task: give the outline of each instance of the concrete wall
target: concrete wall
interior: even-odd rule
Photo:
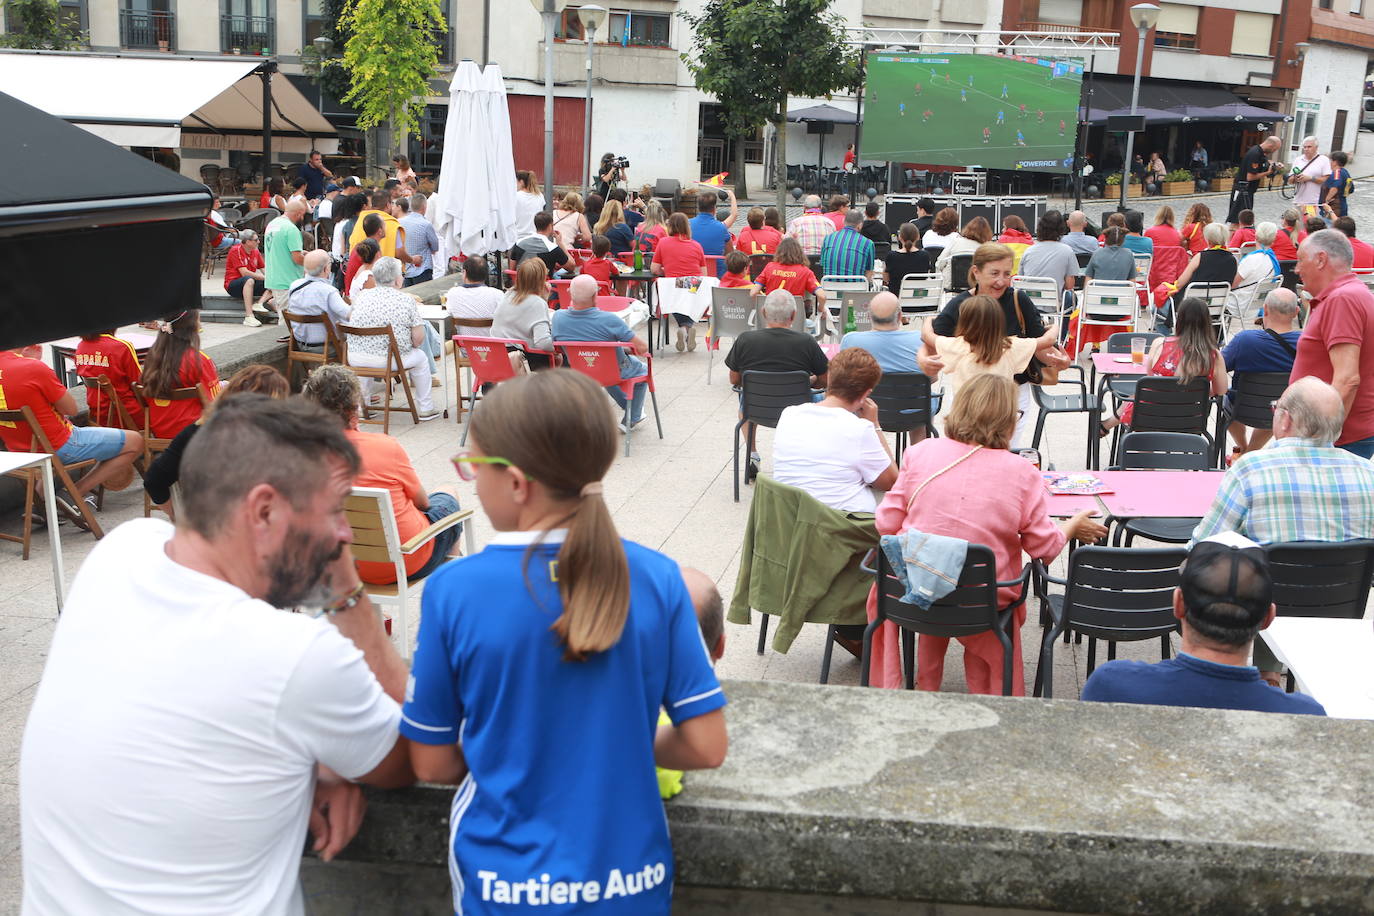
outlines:
[[[1369,65],[1369,52],[1354,48],[1323,42],[1313,42],[1304,59],[1301,85],[1297,93],[1297,99],[1319,102],[1321,106],[1315,131],[1321,150],[1326,153],[1337,147],[1352,152],[1362,115],[1361,102],[1364,93],[1364,78]],[[1332,147],[1332,136],[1338,109],[1347,110],[1345,135],[1337,146]]]

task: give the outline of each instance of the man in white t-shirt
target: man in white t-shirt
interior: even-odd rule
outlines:
[[[878,504],[872,490],[888,490],[896,480],[898,471],[885,436],[878,427],[877,405],[869,398],[881,375],[879,364],[871,353],[861,347],[843,349],[830,360],[825,398],[817,403],[791,406],[782,411],[774,436],[774,480],[804,490],[826,506],[844,512],[874,513]]]
[[[110,532],[90,553],[73,583],[26,726],[19,763],[25,914],[243,914],[291,916],[305,912],[297,874],[308,823],[326,860],[343,848],[359,827],[364,802],[352,779],[384,787],[412,783],[407,742],[397,736],[406,672],[358,581],[348,546],[352,533],[343,509],[359,459],[335,419],[305,402],[242,393],[222,400],[185,450],[180,475],[183,500],[175,528],[159,520],[135,519]],[[327,616],[277,610],[295,606],[326,607]]]
[[[1332,172],[1332,167],[1328,157],[1319,153],[1318,140],[1314,135],[1303,138],[1300,155],[1291,164],[1289,180],[1297,185],[1292,203],[1306,216],[1319,215],[1317,211],[1322,185]]]
[[[489,269],[485,258],[473,255],[465,259],[462,268],[462,282],[451,288],[446,295],[445,304],[450,316],[456,319],[492,319],[503,296],[501,291],[488,285]],[[463,327],[455,326],[455,333],[461,336],[490,336],[490,327]]]

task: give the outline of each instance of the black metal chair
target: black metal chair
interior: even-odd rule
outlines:
[[[1296,292],[1300,279],[1296,272],[1297,260],[1281,260],[1278,262],[1281,272],[1282,282],[1282,286],[1287,289]]]
[[[1094,469],[1098,467],[1098,456],[1096,432],[1101,419],[1101,401],[1099,396],[1090,392],[1081,366],[1074,365],[1061,370],[1059,378],[1059,384],[1076,385],[1079,389],[1078,393],[1064,394],[1048,394],[1038,385],[1031,385],[1032,396],[1038,410],[1031,447],[1038,450],[1043,433],[1046,419],[1049,414],[1088,413],[1088,426],[1085,468]],[[1067,374],[1074,371],[1078,373],[1078,379],[1069,378]]]
[[[751,424],[747,436],[747,455],[754,451],[757,426],[775,428],[783,410],[791,406],[811,402],[813,396],[809,373],[800,370],[787,372],[767,372],[750,370],[743,372],[741,380],[741,418],[734,431],[733,469],[734,473],[734,500],[738,503],[740,496],[740,433],[746,424]]]
[[[971,636],[990,631],[995,633],[1003,649],[1003,695],[1013,695],[1013,645],[1010,628],[1015,625],[1014,609],[1024,602],[1032,568],[1028,564],[1016,580],[998,582],[992,550],[984,545],[969,543],[963,572],[955,589],[926,609],[903,602],[904,585],[893,573],[882,549],[876,550],[876,570],[866,564],[864,568],[877,574],[877,615],[864,632],[860,686],[869,686],[872,638],[883,622],[890,621],[900,627],[905,687],[914,690],[915,670],[915,633],[952,638]],[[1017,597],[1007,605],[998,607],[997,590],[1004,587],[1020,587]]]
[[[1187,554],[1180,548],[1135,549],[1088,546],[1075,549],[1069,557],[1066,578],[1052,577],[1039,561],[1034,562],[1036,594],[1041,603],[1042,644],[1032,695],[1053,697],[1053,647],[1061,634],[1089,635],[1087,673],[1090,677],[1096,665],[1096,639],[1108,641],[1108,658],[1115,659],[1116,642],[1160,638],[1162,660],[1170,656],[1170,635],[1179,628],[1173,609],[1173,593],[1179,582],[1178,569]],[[1065,586],[1063,595],[1049,594],[1047,585],[1051,583]]]
[[[1120,447],[1120,464],[1112,470],[1151,470],[1204,471],[1211,467],[1211,446],[1204,436],[1196,434],[1134,431],[1124,436]],[[1155,541],[1174,544],[1186,544],[1200,519],[1192,517],[1133,518],[1117,526],[1113,536],[1113,544],[1120,545],[1124,534],[1124,546],[1130,547],[1135,536]]]
[[[973,254],[955,255],[950,261],[950,291],[957,293],[969,291],[969,274],[972,264]]]
[[[1289,384],[1289,373],[1280,372],[1260,373],[1234,372],[1228,395],[1221,399],[1215,439],[1219,449],[1225,444],[1229,428],[1233,422],[1254,429],[1272,429],[1273,419],[1272,402],[1280,398]]]
[[[1190,433],[1205,436],[1214,450],[1216,448],[1208,426],[1213,400],[1210,380],[1199,377],[1184,383],[1172,376],[1147,376],[1138,379],[1134,399],[1134,407],[1129,431],[1122,424],[1113,429],[1112,464],[1119,464],[1117,456],[1123,432],[1130,431]]]
[[[1085,269],[1091,259],[1092,255],[1091,253],[1080,252],[1076,252],[1076,256],[1079,268],[1081,269]]]
[[[934,409],[929,378],[921,372],[901,372],[897,373],[884,373],[871,395],[878,408],[879,426],[884,432],[896,434],[895,460],[900,467],[902,454],[909,442],[909,434],[921,431],[918,441],[939,435],[933,424]]]
[[[1341,542],[1285,542],[1266,546],[1273,586],[1273,600],[1279,616],[1344,618],[1359,619],[1363,617],[1374,573],[1374,540],[1353,540]]]

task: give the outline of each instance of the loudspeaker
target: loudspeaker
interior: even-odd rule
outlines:
[[[1043,215],[1046,208],[1045,198],[1023,197],[1005,197],[1000,200],[999,220],[1009,215],[1015,215],[1021,218],[1030,233],[1034,235],[1039,218]],[[996,230],[1000,233],[1000,220]]]
[[[806,133],[811,134],[834,134],[835,123],[827,121],[806,121],[807,127]]]

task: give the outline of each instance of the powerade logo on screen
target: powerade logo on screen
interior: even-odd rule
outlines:
[[[1061,160],[1057,159],[1033,160],[1023,160],[1017,161],[1014,165],[1014,169],[1057,168],[1061,167],[1071,169],[1073,164],[1073,157],[1067,157]]]

